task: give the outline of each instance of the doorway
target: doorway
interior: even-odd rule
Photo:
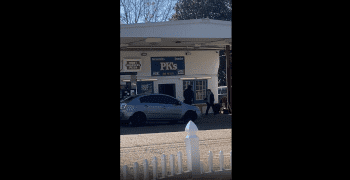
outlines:
[[[161,94],[166,94],[171,96],[175,98],[176,98],[176,95],[175,84],[158,84],[158,92]]]

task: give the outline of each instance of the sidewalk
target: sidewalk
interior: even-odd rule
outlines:
[[[127,135],[120,135],[120,148],[133,147],[149,146],[156,145],[160,145],[178,143],[184,143],[185,138],[187,135],[184,128],[184,132],[177,132],[159,133],[149,134]],[[198,135],[200,141],[203,140],[220,139],[224,139],[231,138],[232,130],[233,129],[223,129],[219,130],[199,130],[197,133],[197,137]]]
[[[158,133],[152,134],[130,135],[120,135],[120,147],[121,145],[120,154],[120,167],[126,165],[129,167],[133,167],[134,162],[138,162],[140,170],[142,170],[144,160],[146,159],[152,163],[152,159],[155,155],[160,161],[162,154],[166,154],[167,160],[172,153],[176,158],[178,151],[182,152],[183,170],[187,172],[187,158],[185,140],[187,134],[184,130],[183,132],[178,132]],[[228,170],[230,159],[230,151],[232,151],[232,136],[231,138],[232,129],[220,129],[218,130],[200,130],[196,133],[199,138],[199,143],[200,157],[204,164],[204,168],[208,170],[208,152],[212,151],[214,156],[213,159],[213,171],[219,171],[219,152],[224,151],[224,168]],[[157,174],[161,173],[161,169],[158,167]],[[170,168],[167,164],[167,172],[170,172]],[[177,167],[177,159],[175,162],[175,167]]]
[[[149,122],[143,127],[121,126],[120,129],[120,135],[134,135],[143,134],[141,135],[156,133],[156,134],[163,133],[184,132],[186,126],[183,122],[179,122],[175,124],[170,124],[169,121],[155,121],[153,122]],[[209,114],[208,116],[204,116],[194,121],[197,126],[199,130],[215,130],[228,129],[232,129],[232,116],[231,116],[227,114],[216,114],[218,115]]]

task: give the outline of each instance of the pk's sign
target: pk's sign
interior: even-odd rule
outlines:
[[[169,76],[184,75],[185,70],[185,66],[184,57],[151,57],[151,64],[152,76]]]
[[[173,62],[160,62],[161,66],[161,69],[159,69],[163,71],[165,66],[166,70],[177,70],[177,64],[173,64]]]

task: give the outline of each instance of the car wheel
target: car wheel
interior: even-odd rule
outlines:
[[[184,124],[187,124],[191,119],[194,123],[197,118],[196,114],[194,112],[190,111],[189,112],[185,112],[187,113],[185,114],[183,120]]]
[[[143,126],[145,125],[147,120],[145,115],[142,113],[136,113],[131,117],[130,118],[130,125],[133,126]]]

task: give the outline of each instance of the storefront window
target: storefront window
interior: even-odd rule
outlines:
[[[207,80],[191,80],[187,81],[183,81],[183,92],[186,88],[187,90],[188,85],[192,85],[193,88],[191,89],[194,91],[195,95],[195,102],[193,103],[204,103],[204,99],[206,98],[207,82]]]
[[[152,94],[153,92],[153,81],[143,81],[141,82],[137,82],[137,94]]]

